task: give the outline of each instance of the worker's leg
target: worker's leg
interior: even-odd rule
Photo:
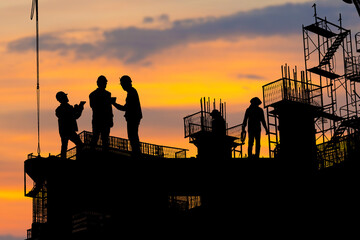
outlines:
[[[255,157],[258,158],[259,158],[260,152],[260,146],[261,132],[259,132],[261,131],[257,132],[254,134],[256,147],[255,150]]]
[[[252,157],[252,152],[254,140],[254,134],[251,132],[248,133],[248,139],[249,137],[248,142],[248,156],[249,158]]]
[[[90,145],[91,147],[91,149],[95,149],[95,145],[96,146],[100,135],[100,131],[99,127],[93,125],[93,133]]]
[[[76,135],[76,132],[74,132],[70,135],[69,140],[70,140],[77,146],[82,146],[83,144],[83,143],[77,133]]]
[[[76,146],[76,152],[77,156],[79,156],[82,149],[84,145],[78,134],[75,132],[74,132],[69,136],[69,140],[71,140]]]
[[[102,146],[104,151],[107,151],[109,147],[109,139],[110,131],[110,127],[103,127],[103,129],[101,131]]]
[[[62,159],[66,159],[66,155],[67,151],[68,143],[69,138],[66,136],[61,136],[61,157]]]
[[[140,121],[127,121],[127,125],[128,137],[131,145],[132,151],[132,156],[135,158],[139,157],[141,152],[140,147],[140,142],[138,132]]]

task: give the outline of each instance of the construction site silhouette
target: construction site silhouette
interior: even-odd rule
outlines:
[[[215,99],[200,98],[200,111],[184,117],[184,137],[197,147],[197,157],[188,158],[186,149],[139,142],[138,129],[142,117],[139,97],[128,76],[122,78],[121,84],[127,93],[126,105],[118,104],[105,89],[106,77],[100,76],[98,82],[99,88],[90,95],[90,105],[93,110],[93,132],[82,131],[78,136],[82,146],[69,149],[64,157],[65,140],[62,147],[61,155],[45,157],[29,154],[24,164],[24,195],[33,199],[33,223],[27,233],[27,240],[88,239],[108,239],[116,237],[145,238],[155,237],[161,239],[178,237],[197,238],[231,235],[236,237],[250,234],[262,237],[283,234],[288,237],[309,235],[316,230],[349,223],[358,213],[359,193],[360,121],[358,108],[360,100],[357,90],[360,79],[360,60],[353,54],[350,30],[344,28],[319,17],[315,10],[314,23],[302,27],[304,48],[305,69],[298,78],[297,66],[291,71],[288,65],[281,66],[281,78],[263,86],[262,107],[260,98],[253,98],[242,123],[229,128],[226,116],[226,103],[220,100],[217,107]],[[125,112],[129,140],[108,135],[113,124],[112,106]],[[259,157],[261,123],[266,130],[269,146],[269,157]],[[246,126],[248,127],[248,158],[243,154]],[[344,66],[335,68],[333,59],[336,53]],[[360,41],[356,38],[356,51],[360,53]],[[256,142],[255,156],[252,154],[254,138]],[[71,134],[78,130],[72,127]],[[68,108],[75,109],[66,102]]]

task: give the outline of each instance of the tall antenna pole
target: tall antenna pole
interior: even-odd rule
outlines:
[[[32,3],[31,14],[30,18],[32,21],[34,14],[34,10],[36,13],[36,55],[37,79],[36,92],[37,94],[37,135],[38,141],[37,152],[39,156],[41,151],[40,148],[40,93],[39,74],[39,29],[38,10],[38,0],[33,0]]]

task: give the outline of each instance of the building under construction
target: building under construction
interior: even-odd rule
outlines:
[[[356,88],[360,81],[360,61],[353,53],[351,31],[337,25],[315,15],[315,23],[303,27],[305,70],[298,75],[297,69],[292,70],[286,65],[282,67],[282,75],[280,79],[263,86],[263,103],[266,110],[269,129],[269,158],[249,159],[243,157],[241,135],[241,124],[228,128],[226,121],[226,104],[220,101],[218,109],[216,102],[201,98],[201,110],[184,118],[184,136],[198,148],[197,157],[187,158],[185,149],[141,143],[142,158],[137,160],[131,159],[131,148],[127,139],[110,137],[109,151],[102,151],[100,139],[96,149],[90,149],[92,133],[83,131],[80,136],[85,145],[82,149],[70,148],[66,161],[57,156],[45,157],[29,155],[24,164],[24,195],[33,199],[33,222],[26,239],[90,239],[154,237],[163,239],[177,237],[194,237],[195,232],[201,236],[212,236],[215,232],[228,233],[252,233],[260,231],[267,235],[269,230],[305,232],[304,222],[320,229],[324,226],[338,226],[357,215],[359,198],[356,190],[359,183],[359,167],[360,145],[358,107],[360,103]],[[224,123],[220,131],[216,130],[212,113],[217,108]],[[341,56],[336,64],[333,58],[337,55]],[[340,73],[339,62],[344,65]]]

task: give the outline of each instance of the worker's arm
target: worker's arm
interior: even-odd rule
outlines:
[[[114,107],[118,109],[118,110],[125,111],[126,111],[126,106],[122,105],[119,104],[114,102],[115,103],[112,103]]]
[[[75,104],[73,110],[75,119],[81,118],[80,117],[84,109],[84,107],[83,107],[85,103],[86,102],[83,102],[79,104],[80,105]]]
[[[266,125],[264,114],[264,112],[261,108],[262,112],[261,121],[264,128],[266,132],[266,134],[269,134],[269,131]]]

